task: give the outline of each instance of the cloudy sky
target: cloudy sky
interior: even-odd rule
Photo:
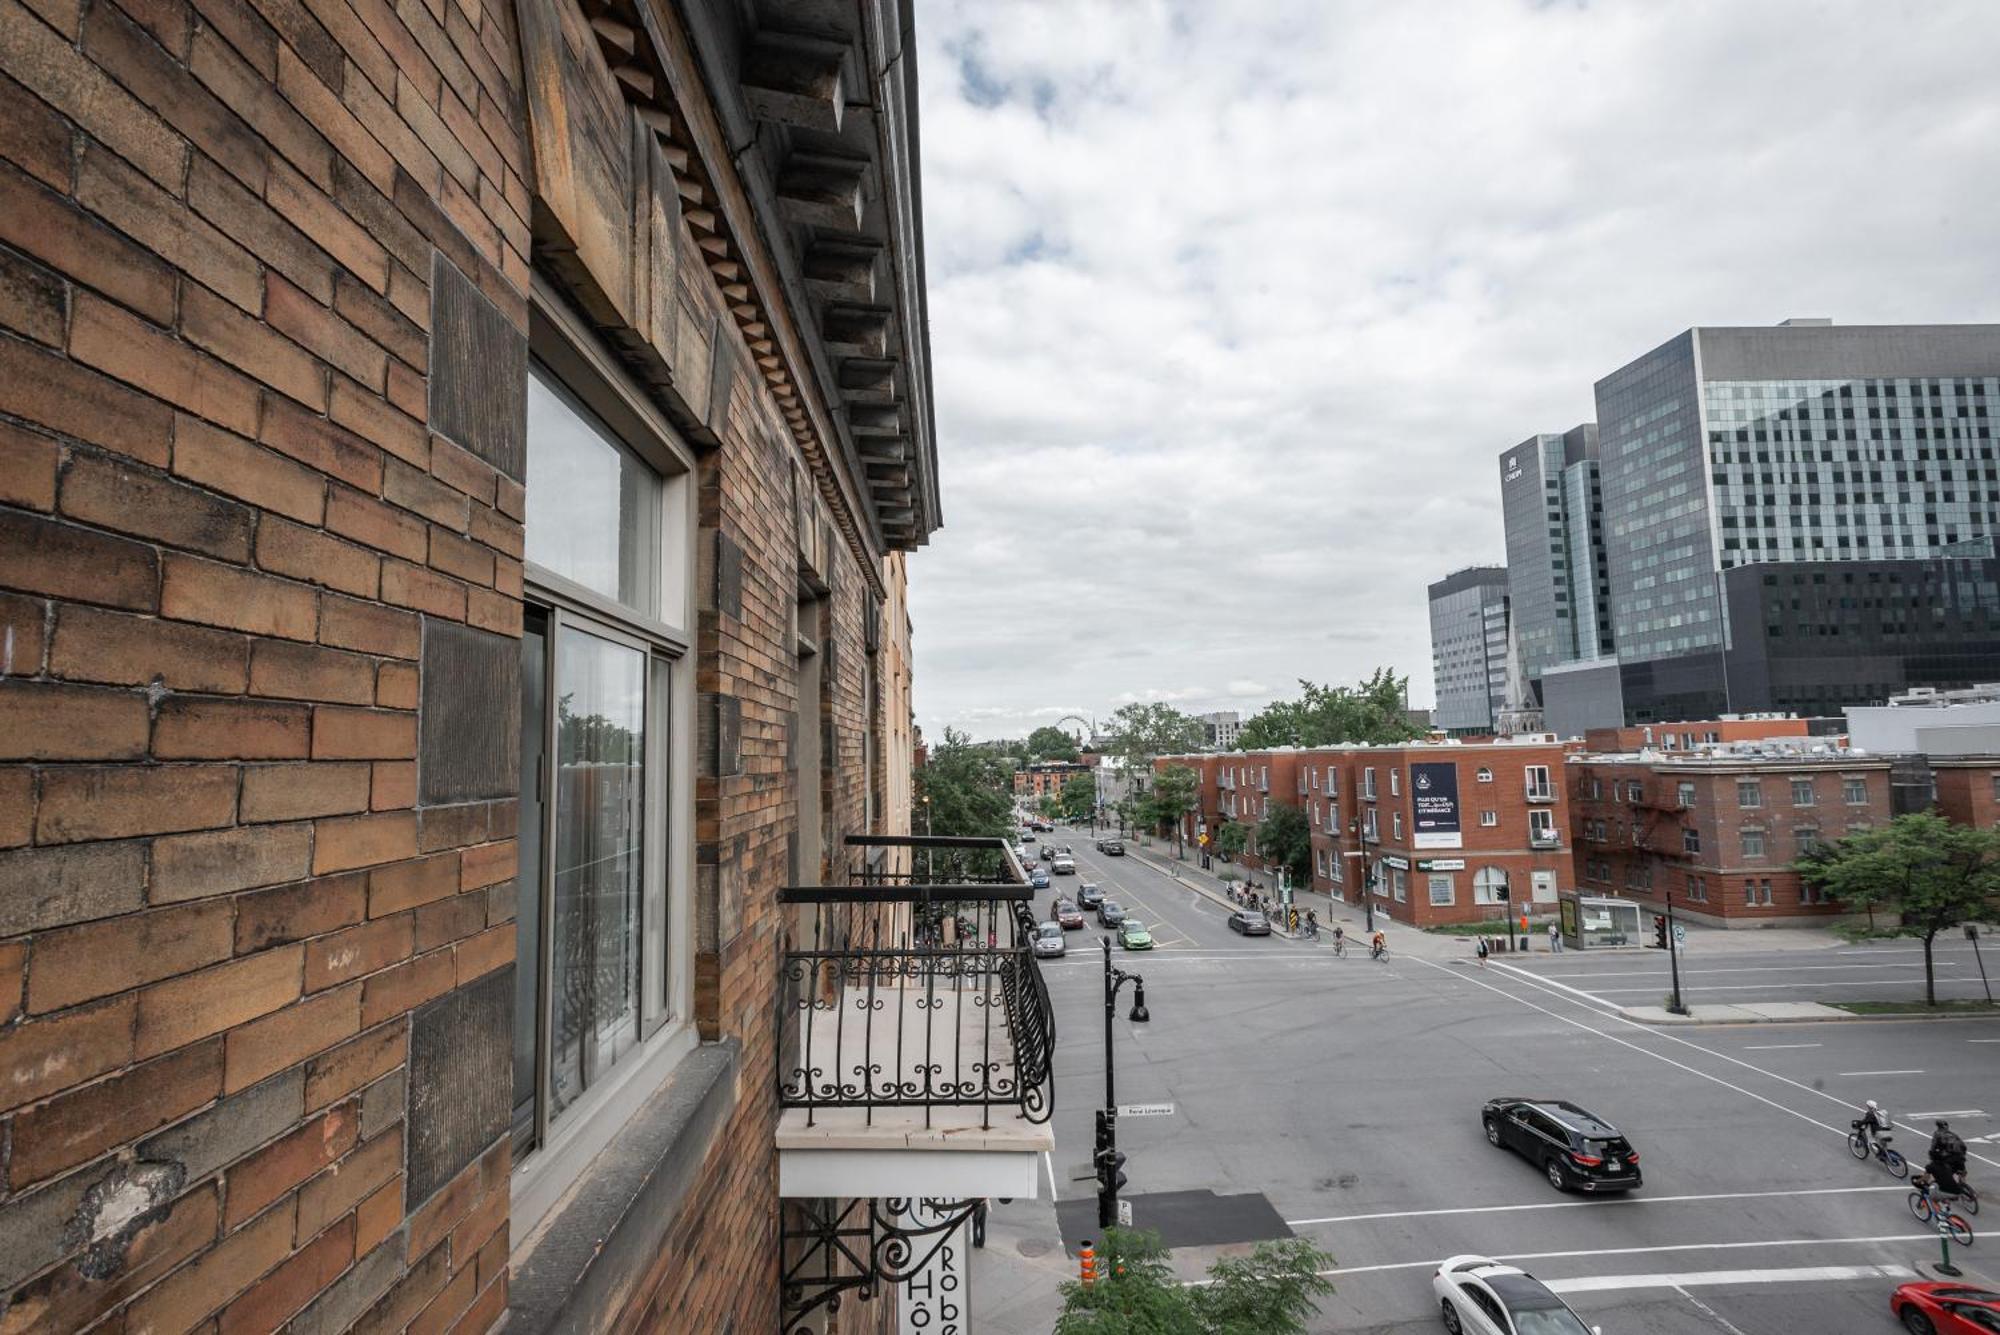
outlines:
[[[1410,675],[1413,703],[1432,699],[1424,585],[1465,564],[1502,562],[1496,455],[1529,435],[1593,419],[1592,382],[1692,324],[1770,324],[1794,315],[1863,323],[2000,320],[2000,23],[1993,0],[1701,0],[1531,4],[1514,0],[1189,0],[1185,3],[927,0],[918,8],[929,295],[945,526],[912,564],[919,723],[1005,737],[1072,711],[1101,718],[1131,699],[1250,712],[1303,677],[1345,683],[1383,664]]]

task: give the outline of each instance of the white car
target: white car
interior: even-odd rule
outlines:
[[[1444,1261],[1434,1275],[1432,1285],[1446,1330],[1455,1335],[1602,1335],[1600,1327],[1587,1327],[1569,1306],[1545,1285],[1520,1269],[1477,1255],[1459,1255]]]
[[[1076,866],[1072,857],[1065,855],[1059,855],[1053,860],[1052,869],[1055,875],[1074,875],[1076,871]]]

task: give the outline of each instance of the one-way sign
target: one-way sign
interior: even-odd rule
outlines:
[[[1120,1105],[1117,1109],[1117,1116],[1122,1117],[1134,1117],[1174,1115],[1175,1105],[1170,1102],[1166,1103],[1152,1103]]]

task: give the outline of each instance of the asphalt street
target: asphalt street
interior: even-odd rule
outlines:
[[[1627,987],[1658,993],[1659,956],[1508,956],[1483,969],[1447,950],[1336,958],[1327,942],[1238,937],[1224,926],[1227,908],[1134,858],[1103,858],[1081,832],[1066,832],[1083,880],[1095,880],[1153,930],[1157,950],[1113,955],[1145,976],[1151,1023],[1116,1020],[1118,1101],[1174,1104],[1174,1114],[1121,1120],[1131,1194],[1198,1188],[1264,1194],[1291,1228],[1332,1254],[1335,1292],[1314,1329],[1382,1333],[1440,1329],[1428,1282],[1438,1260],[1469,1251],[1511,1260],[1555,1285],[1606,1334],[1893,1332],[1886,1295],[1938,1250],[1906,1210],[1907,1188],[1843,1147],[1855,1106],[1874,1096],[1898,1115],[1898,1143],[1920,1161],[1930,1115],[1945,1113],[1972,1144],[1974,1179],[2000,1174],[2000,1023],[1990,1018],[1658,1029],[1617,1017]],[[1477,1112],[1498,1094],[1568,1097],[1620,1126],[1641,1152],[1646,1187],[1622,1200],[1557,1195],[1529,1163],[1485,1143]],[[1056,1146],[1049,1177],[1061,1199],[1087,1195],[1093,1112],[1103,1099],[1102,967],[1096,927],[1070,934],[1071,954],[1045,965],[1058,1015]],[[1059,1306],[1053,1285],[1075,1271],[1061,1252],[1049,1200],[996,1206],[988,1247],[975,1264],[973,1296],[981,1330],[1047,1331]],[[1741,952],[1708,960],[1691,951],[1689,985],[1788,988],[1730,999],[1846,999],[1859,982],[1910,984],[1907,959],[1859,950]],[[1972,1276],[2000,1277],[1982,1254],[2000,1244],[1983,1238],[1960,1261]],[[1196,1279],[1218,1251],[1186,1248],[1175,1263]],[[1858,995],[1900,996],[1896,986],[1875,986]]]

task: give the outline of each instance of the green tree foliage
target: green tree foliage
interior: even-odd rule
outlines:
[[[1407,677],[1399,677],[1387,668],[1379,668],[1356,687],[1326,687],[1301,679],[1299,699],[1275,701],[1244,724],[1237,743],[1243,750],[1259,750],[1285,746],[1324,746],[1348,743],[1389,744],[1419,739],[1424,732],[1410,721],[1406,711]]]
[[[1155,828],[1173,826],[1182,814],[1194,807],[1199,783],[1199,772],[1187,766],[1171,765],[1155,774],[1152,786],[1141,803],[1147,823]]]
[[[1096,784],[1094,778],[1088,775],[1077,775],[1066,780],[1060,794],[1059,807],[1064,817],[1073,824],[1087,821],[1094,811],[1096,804]]]
[[[1054,726],[1042,726],[1032,731],[1024,743],[1028,762],[1051,761],[1076,762],[1080,757],[1075,739],[1068,733]]]
[[[1188,1287],[1178,1281],[1157,1233],[1108,1229],[1099,1253],[1099,1280],[1088,1288],[1075,1280],[1062,1285],[1065,1307],[1055,1326],[1055,1335],[1295,1335],[1306,1330],[1306,1320],[1317,1312],[1317,1299],[1333,1292],[1333,1283],[1318,1272],[1331,1266],[1333,1258],[1299,1237],[1258,1243],[1248,1256],[1221,1259],[1210,1266],[1208,1284]]]
[[[972,742],[965,733],[946,728],[941,743],[931,749],[925,764],[916,771],[916,794],[912,828],[920,834],[926,829],[925,803],[928,798],[928,827],[931,834],[994,838],[1009,831],[1013,825],[1012,769],[988,747]]]
[[[1243,824],[1233,821],[1224,821],[1214,832],[1214,844],[1217,852],[1228,858],[1235,858],[1241,855],[1248,842],[1247,830]]]
[[[2000,830],[1978,829],[1953,823],[1932,812],[1899,815],[1888,825],[1859,830],[1795,863],[1801,877],[1849,908],[1890,908],[1900,915],[1899,935],[1922,940],[1925,957],[1927,1004],[1936,1005],[1933,945],[1939,933],[2000,911]]]
[[[1303,808],[1272,800],[1257,827],[1256,835],[1258,851],[1268,866],[1284,865],[1294,884],[1308,882],[1311,863],[1310,829]]]
[[[1153,763],[1158,756],[1191,752],[1200,746],[1204,735],[1201,723],[1167,703],[1151,704],[1129,704],[1120,708],[1109,721],[1109,751],[1124,773],[1135,776],[1142,783],[1150,782]]]

